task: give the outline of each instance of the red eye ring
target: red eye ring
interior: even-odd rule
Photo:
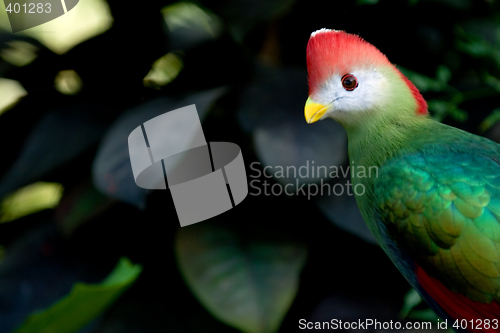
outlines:
[[[341,80],[342,84],[345,90],[350,91],[351,91],[358,87],[358,84],[357,79],[354,75],[350,74],[347,74],[343,76]]]

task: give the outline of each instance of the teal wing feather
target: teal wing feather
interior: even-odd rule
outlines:
[[[450,290],[462,293],[471,299],[483,302],[489,302],[500,299],[500,166],[497,161],[485,155],[471,153],[450,152],[433,155],[422,153],[414,153],[391,159],[380,168],[378,177],[374,184],[377,212],[381,220],[386,226],[390,237],[414,259],[420,266],[443,282]]]

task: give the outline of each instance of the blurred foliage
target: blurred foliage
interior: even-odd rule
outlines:
[[[168,53],[157,60],[153,63],[152,68],[149,72],[144,79],[144,85],[148,87],[158,87],[158,89],[172,81],[178,75],[181,70],[182,66],[182,62],[180,58],[174,53]]]
[[[12,41],[5,44],[10,48],[5,48],[0,52],[0,56],[4,59],[3,60],[16,66],[21,67],[27,65],[33,61],[37,56],[37,50],[36,46],[26,42],[22,41]]]
[[[7,108],[11,106],[11,104],[16,103],[19,99],[21,97],[25,95],[26,91],[18,81],[0,78],[0,114],[4,112]]]
[[[234,142],[241,147],[250,180],[271,185],[345,185],[349,176],[280,177],[276,166],[299,168],[307,165],[347,168],[346,135],[341,126],[330,120],[308,127],[302,116],[308,90],[305,51],[310,32],[324,27],[356,33],[379,48],[420,89],[428,103],[432,118],[500,142],[500,6],[497,0],[361,0],[346,2],[319,0],[201,0],[194,2],[155,0],[133,5],[116,0],[81,0],[75,8],[60,18],[17,34],[10,33],[7,15],[0,1],[0,139],[3,145],[0,178],[1,217],[0,232],[0,332],[44,332],[171,332],[264,333],[297,331],[299,318],[317,321],[370,319],[391,320],[437,320],[434,314],[409,289],[403,278],[377,246],[362,219],[352,195],[255,195],[251,194],[234,209],[201,224],[180,228],[169,191],[147,191],[134,185],[126,138],[142,122],[168,111],[191,104],[197,107],[207,140]],[[182,133],[174,126],[165,129],[173,139]]]
[[[56,90],[63,94],[72,95],[76,94],[80,91],[82,87],[82,83],[81,79],[75,71],[71,70],[63,70],[58,73],[56,77],[54,82]]]
[[[50,21],[42,25],[28,29],[18,34],[36,38],[46,46],[55,52],[61,54],[84,41],[97,35],[102,33],[110,28],[113,20],[110,13],[108,5],[104,0],[86,0],[79,3],[79,8],[75,11],[72,10],[55,20]],[[9,27],[7,14],[3,1],[0,5],[0,26],[8,31]]]
[[[0,223],[12,221],[33,213],[46,209],[53,208],[57,206],[62,196],[62,186],[59,184],[38,182],[24,187],[4,198],[0,206]]]

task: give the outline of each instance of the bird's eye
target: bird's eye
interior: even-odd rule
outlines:
[[[354,75],[348,74],[347,74],[343,76],[341,80],[342,84],[345,90],[350,91],[354,90],[358,85],[357,79]]]

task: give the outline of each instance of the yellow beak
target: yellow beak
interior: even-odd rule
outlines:
[[[311,97],[309,97],[306,102],[305,107],[305,117],[306,121],[310,124],[315,122],[319,120],[325,113],[327,111],[328,107],[321,104],[316,103],[312,101]]]

